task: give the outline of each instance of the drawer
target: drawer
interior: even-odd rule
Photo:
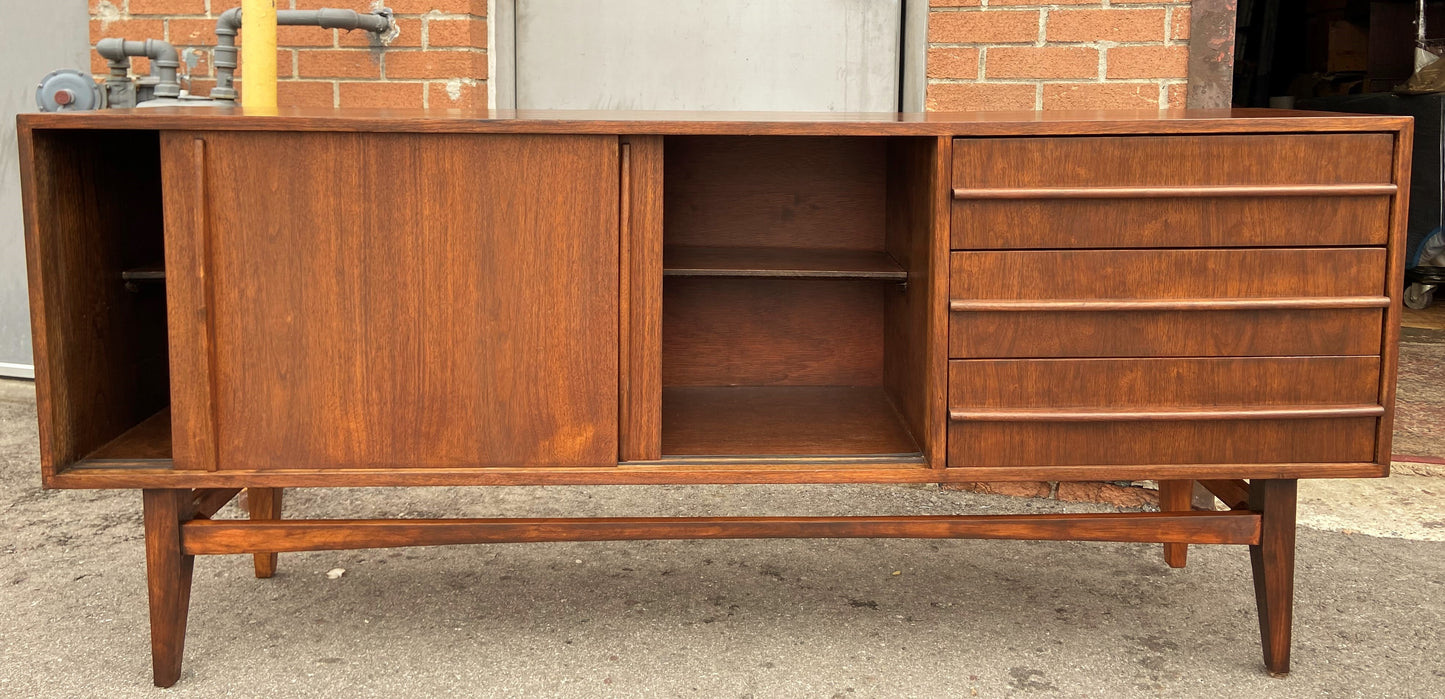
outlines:
[[[1254,463],[1360,462],[1373,460],[1377,421],[1384,411],[1379,404],[1380,358],[1372,356],[1346,357],[976,360],[949,362],[948,466],[1044,466]]]
[[[1392,185],[1393,136],[1389,134],[1285,134],[1273,135],[1163,136],[956,139],[954,143],[952,247],[963,249],[1169,247],[1327,245],[1383,245],[1387,238]]]
[[[953,299],[1179,299],[1202,298],[1378,297],[1384,296],[1387,257],[1385,248],[1259,248],[1255,249],[1125,250],[1041,250],[953,252],[950,256],[950,291]]]
[[[949,324],[949,352],[951,358],[1228,356],[1323,355],[1352,355],[1379,354],[1384,311],[1380,308],[1197,310],[1112,310],[1111,305],[1085,310],[1023,310],[953,312]]]
[[[958,420],[999,419],[1011,411],[1205,411],[1213,409],[1309,409],[1324,406],[1376,406],[1379,398],[1380,364],[1379,356],[1350,356],[1342,357],[1260,357],[1116,359],[1002,359],[956,360],[949,362],[948,407]]]
[[[1369,416],[1304,419],[1124,420],[1074,421],[951,421],[948,430],[948,467],[999,466],[1049,466],[1302,463],[1356,463],[1373,461],[1377,418]]]
[[[949,355],[954,358],[1340,355],[1378,355],[1383,321],[1386,251],[1382,248],[1338,248],[1260,249],[967,251],[951,253]]]

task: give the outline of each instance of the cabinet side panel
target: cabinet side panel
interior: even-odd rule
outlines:
[[[168,400],[164,295],[150,289],[127,290],[121,271],[158,262],[161,256],[160,177],[155,132],[24,130],[20,132],[26,244],[41,442],[42,474],[46,480],[164,408]]]
[[[443,468],[477,466],[615,466],[618,453],[618,285],[619,162],[617,137],[492,135],[228,133],[208,137],[208,174],[211,179],[214,364],[220,469],[341,468]]]
[[[1413,149],[1413,126],[1407,126],[1396,135],[1394,146],[1393,179],[1398,188],[1393,198],[1390,213],[1388,260],[1385,282],[1385,294],[1390,297],[1390,306],[1386,309],[1381,349],[1382,367],[1379,400],[1386,410],[1379,422],[1376,438],[1375,461],[1388,470],[1391,460],[1398,362],[1400,325],[1408,220],[1411,164]]]

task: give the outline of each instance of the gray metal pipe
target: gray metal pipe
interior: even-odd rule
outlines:
[[[109,61],[112,75],[127,75],[130,57],[147,57],[151,62],[151,73],[157,77],[158,81],[154,87],[154,96],[158,98],[174,98],[180,95],[180,84],[178,78],[178,70],[180,63],[177,51],[170,43],[162,40],[149,39],[142,41],[134,41],[117,38],[106,38],[96,44],[96,52]]]
[[[391,10],[383,9],[373,13],[365,14],[350,10],[326,8],[315,10],[277,10],[277,26],[314,26],[327,29],[362,30],[379,35],[384,35],[392,29]],[[238,50],[234,42],[242,24],[241,9],[237,7],[223,12],[216,23],[217,46],[212,60],[216,70],[216,85],[210,92],[210,98],[234,101],[237,96],[234,86],[234,72],[237,65]]]

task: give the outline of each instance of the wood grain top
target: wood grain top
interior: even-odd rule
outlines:
[[[202,107],[198,106],[19,115],[20,128],[52,129],[273,130],[474,133],[672,134],[753,135],[890,135],[945,136],[1088,134],[1332,132],[1404,130],[1411,122],[1411,117],[1341,114],[1287,110],[1247,109],[1226,110],[859,113],[623,111],[520,110],[433,110],[288,108],[259,113],[235,107]]]

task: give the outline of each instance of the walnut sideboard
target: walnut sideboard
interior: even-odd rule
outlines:
[[[1267,670],[1288,672],[1297,479],[1388,475],[1411,124],[1408,118],[1260,111],[1152,113],[764,114],[283,111],[279,113],[162,109],[20,116],[19,131],[43,478],[46,488],[142,488],[155,684],[179,680],[194,555],[254,554],[257,577],[271,576],[279,552],[464,543],[790,537],[1009,538],[1163,543],[1167,563],[1182,567],[1189,543],[1249,546]],[[1157,479],[1161,512],[1049,515],[509,519],[283,520],[283,487],[589,484],[854,483]],[[1194,482],[1216,494],[1229,511],[1191,511]],[[250,519],[212,518],[245,488]]]

